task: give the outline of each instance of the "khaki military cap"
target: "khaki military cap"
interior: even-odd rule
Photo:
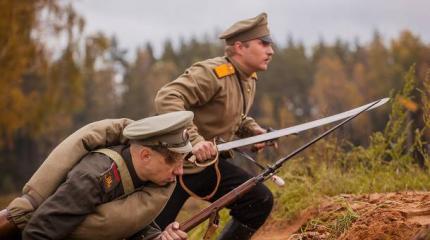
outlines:
[[[237,41],[246,41],[256,39],[260,39],[266,42],[273,42],[270,36],[270,32],[268,28],[267,13],[262,13],[257,16],[253,18],[242,20],[233,24],[233,25],[223,32],[219,37],[220,39],[224,39],[228,45],[232,45]]]
[[[192,146],[188,138],[188,134],[186,132],[186,127],[192,123],[194,114],[190,111],[178,111],[164,114],[146,118],[136,121],[130,124],[123,130],[123,134],[126,138],[134,140],[139,140],[143,145],[151,147],[152,146],[159,146],[167,148],[172,151],[180,153],[188,153],[192,151]]]

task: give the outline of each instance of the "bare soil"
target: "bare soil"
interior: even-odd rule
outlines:
[[[315,240],[319,239],[324,240],[328,239],[349,240],[401,240],[405,239],[420,240],[430,240],[430,192],[397,192],[395,193],[379,193],[360,195],[342,195],[334,197],[322,199],[316,206],[308,208],[304,211],[295,219],[289,222],[281,219],[269,219],[266,223],[256,234],[252,240]],[[197,210],[202,208],[208,204],[196,201],[190,201],[187,208]],[[1,197],[0,206],[3,209],[7,204],[15,195]],[[192,211],[186,215],[182,214],[182,219],[186,219],[192,215]]]
[[[324,199],[316,206],[303,211],[296,219],[290,222],[285,222],[281,220],[269,220],[257,233],[252,240],[279,240],[283,239],[292,240],[325,239],[354,240],[385,240],[392,239],[396,240],[411,239],[419,240],[430,239],[430,192],[398,192],[396,193],[378,193],[362,195],[343,195],[330,198]]]

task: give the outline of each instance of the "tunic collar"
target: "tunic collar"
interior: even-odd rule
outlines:
[[[126,164],[132,180],[133,184],[135,188],[136,189],[144,185],[146,183],[143,181],[138,177],[132,162],[130,150],[130,145],[126,145],[121,151],[121,154],[123,157]]]

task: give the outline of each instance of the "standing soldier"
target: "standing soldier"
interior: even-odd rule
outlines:
[[[246,137],[267,132],[257,124],[254,119],[248,116],[255,94],[257,77],[256,72],[266,70],[274,52],[272,48],[272,42],[267,24],[267,16],[265,12],[255,17],[237,22],[221,34],[220,38],[226,41],[225,56],[218,57],[195,63],[180,76],[160,89],[155,99],[156,112],[162,113],[185,110],[193,111],[195,115],[194,121],[189,129],[190,139],[193,145],[192,153],[196,156],[197,162],[202,164],[214,158],[217,153],[214,143],[210,140],[218,138],[229,141],[235,136]],[[162,227],[174,220],[186,200],[191,196],[197,197],[212,202],[221,197],[250,178],[252,177],[241,169],[230,163],[225,158],[220,157],[219,161],[209,167],[203,168],[197,168],[191,164],[185,164],[184,176],[180,180],[166,206],[156,221]],[[221,234],[220,239],[249,239],[253,234],[265,221],[271,211],[273,203],[273,196],[264,184],[260,184],[229,206],[232,219]],[[263,148],[265,144],[256,144],[257,149]]]
[[[77,162],[75,157],[68,158],[66,154],[55,162],[48,158],[26,185],[23,196],[14,200],[7,209],[7,219],[11,222],[9,226],[16,226],[22,229],[22,239],[122,239],[128,237],[139,239],[151,239],[157,236],[161,239],[187,239],[187,234],[179,230],[179,225],[175,222],[166,226],[162,232],[153,221],[165,205],[173,190],[176,177],[183,173],[183,159],[192,149],[185,127],[192,122],[193,113],[189,111],[180,111],[147,118],[133,122],[129,120],[110,121],[106,120],[95,124],[110,126],[98,132],[90,125],[71,135],[61,144],[73,143],[74,149],[80,152],[80,145],[73,140],[84,131],[90,137],[79,142],[84,147],[90,143],[86,140],[94,142],[98,139],[108,139],[110,133],[105,132],[113,130],[115,136],[121,135],[118,130],[124,128],[122,135],[128,140],[114,147],[98,149],[88,153]],[[46,192],[55,185],[57,186],[49,197],[43,199]],[[59,183],[56,179],[61,179]]]

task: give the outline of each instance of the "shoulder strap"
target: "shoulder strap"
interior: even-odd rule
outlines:
[[[213,69],[217,77],[220,79],[233,74],[235,73],[235,70],[232,64],[230,63],[225,63],[217,66]]]
[[[92,152],[96,152],[104,154],[113,160],[117,166],[119,173],[121,177],[121,182],[124,190],[124,194],[126,195],[134,191],[134,186],[129,172],[125,162],[122,156],[117,152],[113,150],[106,148],[102,148],[104,149],[97,149]]]

